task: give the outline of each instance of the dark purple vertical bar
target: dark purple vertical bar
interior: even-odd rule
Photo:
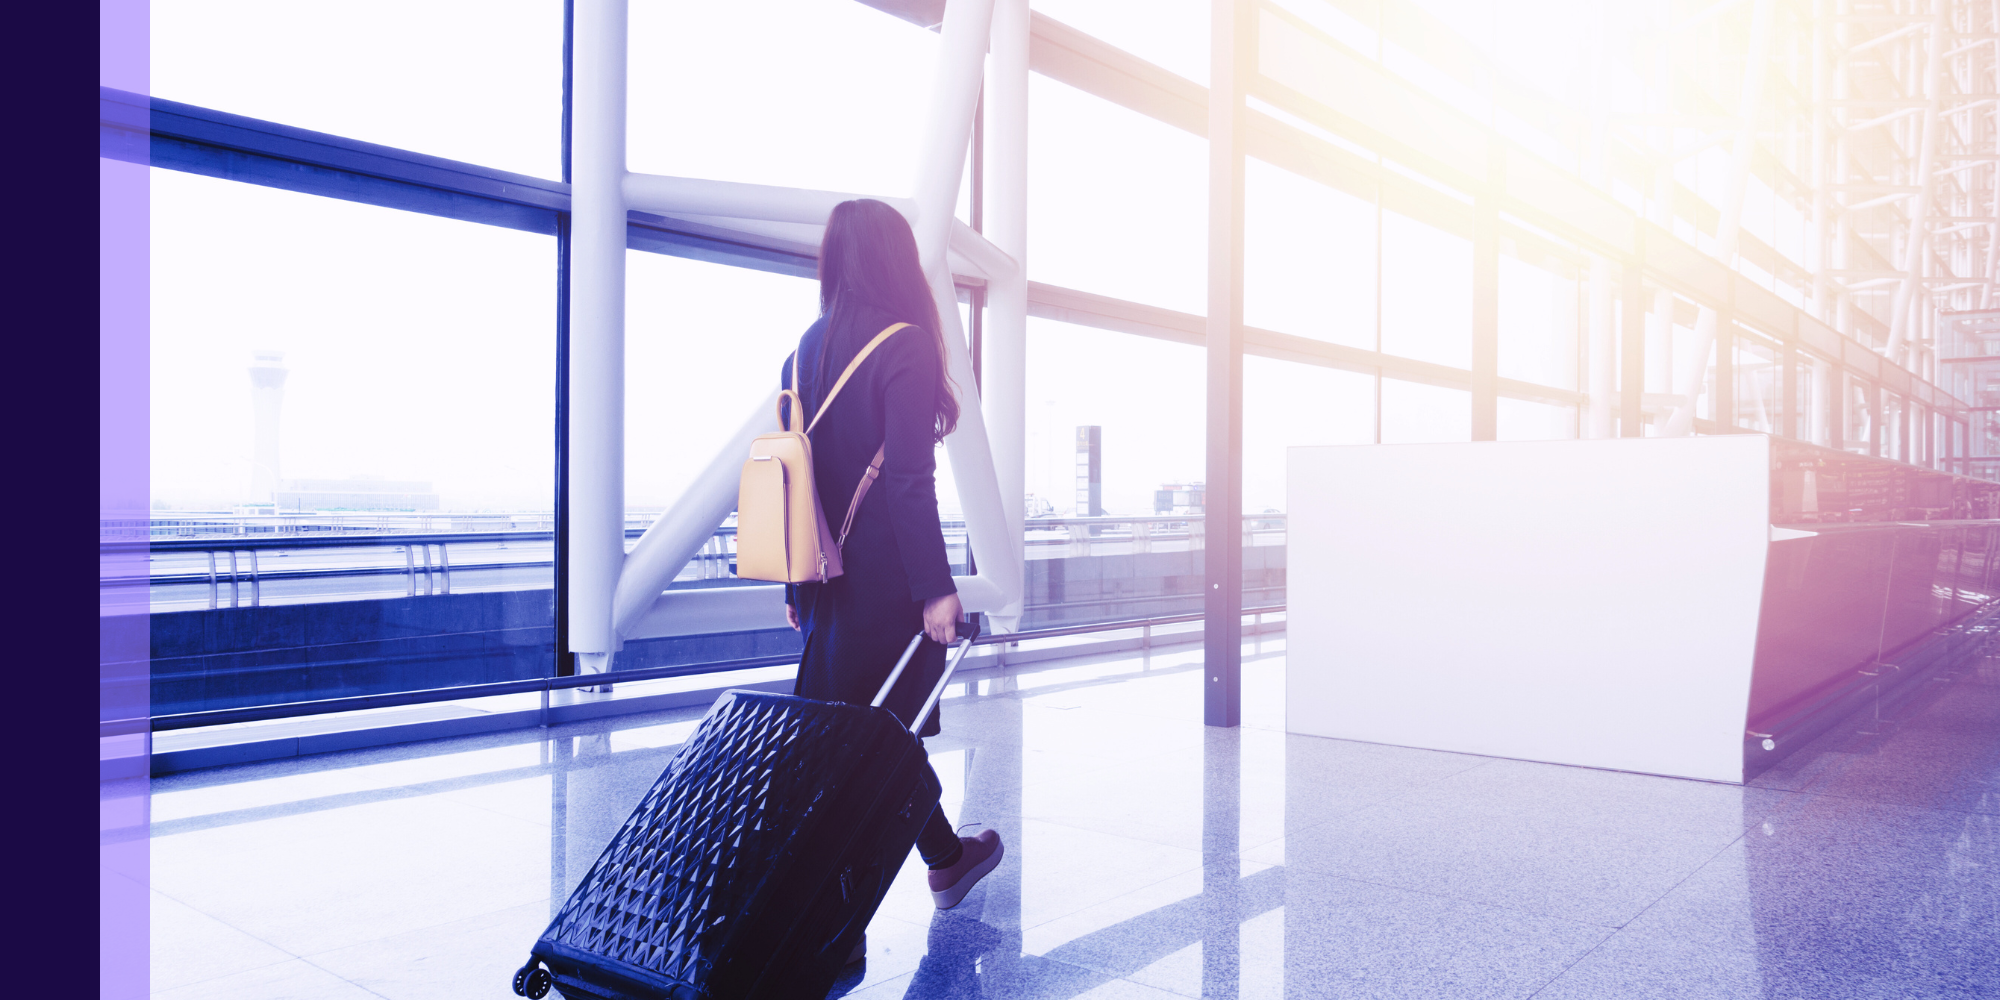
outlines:
[[[100,997],[109,1000],[142,1000],[149,995],[149,687],[148,546],[149,526],[149,195],[147,165],[100,158],[100,419]],[[100,84],[139,94],[150,93],[149,0],[100,0]]]

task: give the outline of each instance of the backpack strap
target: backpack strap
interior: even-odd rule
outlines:
[[[798,365],[798,352],[796,348],[791,359],[791,379],[789,388],[781,388],[778,399],[777,408],[780,430],[786,432],[793,432],[793,422],[797,423],[803,432],[805,423],[803,401],[799,392]]]
[[[839,393],[867,357],[893,334],[912,325],[907,323],[896,323],[884,329],[859,351],[840,376],[831,390],[821,404],[819,411],[805,429],[808,434],[824,416]],[[796,351],[793,357],[793,387],[798,387],[797,364],[798,360]]]
[[[851,530],[853,522],[861,502],[879,475],[885,456],[886,443],[879,447],[857,486],[836,541],[837,547],[844,547],[845,540]]]
[[[896,323],[886,328],[872,338],[846,367],[821,405],[819,411],[804,428],[808,435],[828,410],[840,391],[872,352],[896,332],[912,325],[907,323]],[[877,451],[858,483],[836,541],[836,548],[843,547],[861,503],[880,473],[885,458],[886,442]],[[790,413],[799,414],[802,421],[804,411],[801,397],[795,391],[799,386],[798,353],[795,349],[792,359],[792,389],[781,391],[779,404],[781,424],[791,430],[785,419],[785,397],[790,395],[792,402]]]

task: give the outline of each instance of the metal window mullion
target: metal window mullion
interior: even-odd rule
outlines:
[[[1242,413],[1244,225],[1244,80],[1254,64],[1255,5],[1245,0],[1213,0],[1211,35],[1211,77],[1208,112],[1208,314],[1205,326],[1207,367],[1205,523],[1203,546],[1204,588],[1204,721],[1209,726],[1232,727],[1239,725],[1242,615]]]

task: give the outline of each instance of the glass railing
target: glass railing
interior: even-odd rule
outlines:
[[[509,623],[551,620],[555,538],[546,514],[189,514],[156,516],[150,530],[154,700],[157,715],[520,679],[545,675],[554,652],[552,626],[516,627]],[[1150,517],[1034,518],[1025,527],[1026,602],[1020,628],[1036,629],[1191,614],[1201,611],[1205,521],[1197,514]],[[797,640],[783,629],[635,641],[622,656],[633,665],[726,661],[769,654]],[[1246,609],[1284,604],[1285,515],[1259,513],[1243,520]],[[761,585],[734,576],[735,528],[726,524],[713,534],[672,583],[675,589]],[[963,519],[942,522],[954,572],[968,571],[967,534]],[[655,515],[639,511],[627,517],[627,546],[635,544]]]

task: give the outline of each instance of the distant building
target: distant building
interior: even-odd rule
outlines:
[[[1205,506],[1205,483],[1198,482],[1187,484],[1166,484],[1154,493],[1154,514],[1203,514]]]
[[[254,436],[249,501],[253,504],[270,503],[279,484],[280,423],[284,386],[289,371],[283,365],[283,353],[274,351],[261,350],[253,352],[253,364],[248,370],[251,380],[254,423]]]
[[[426,511],[440,509],[438,495],[429,481],[399,481],[359,478],[338,480],[286,480],[274,494],[280,511],[319,510],[406,511]]]
[[[1076,458],[1075,515],[1081,517],[1095,517],[1104,515],[1102,503],[1102,439],[1100,426],[1078,426],[1076,430]]]

